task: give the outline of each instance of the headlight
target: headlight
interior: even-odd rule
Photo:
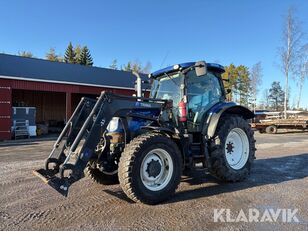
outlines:
[[[120,129],[120,124],[119,117],[113,117],[109,124],[108,125],[107,130],[110,132],[114,132]]]

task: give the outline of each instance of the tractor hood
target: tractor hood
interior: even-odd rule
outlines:
[[[161,69],[150,74],[149,77],[154,79],[166,73],[168,74],[174,72],[191,67],[195,65],[197,63],[195,62],[188,62],[186,63],[178,64]],[[213,63],[207,63],[207,68],[208,70],[220,73],[224,73],[225,71],[223,66],[219,64]]]

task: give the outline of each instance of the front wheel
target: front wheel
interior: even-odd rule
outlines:
[[[214,176],[221,180],[234,182],[243,180],[249,175],[251,166],[255,157],[255,141],[253,136],[253,132],[249,124],[246,120],[241,117],[234,115],[229,115],[220,119],[216,132],[215,136],[210,146],[211,165],[212,167],[210,171]]]
[[[121,156],[119,166],[119,178],[120,184],[123,190],[129,198],[136,202],[140,202],[148,204],[155,204],[167,199],[169,197],[174,193],[180,181],[182,160],[180,152],[176,144],[169,138],[161,134],[153,133],[147,133],[137,137],[126,146],[124,151]]]
[[[85,170],[85,174],[94,182],[98,184],[109,185],[115,184],[119,183],[118,178],[118,172],[117,170],[109,171],[99,171],[101,170],[96,167],[96,162],[94,161],[90,161],[87,166]]]

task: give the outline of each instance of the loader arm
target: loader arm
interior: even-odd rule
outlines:
[[[95,150],[101,138],[101,134],[106,130],[109,123],[113,117],[130,117],[139,116],[134,113],[135,109],[161,110],[168,101],[138,97],[122,96],[106,92],[102,92],[98,99],[82,98],[79,104],[58,138],[50,154],[45,163],[45,168],[33,171],[33,173],[64,196],[68,196],[68,189],[70,185],[79,180],[84,176],[83,172],[86,167],[88,162],[95,152]],[[159,122],[158,116],[140,116],[144,119]],[[60,144],[65,140],[64,145]]]

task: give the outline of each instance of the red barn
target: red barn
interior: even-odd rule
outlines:
[[[12,106],[19,106],[36,107],[36,122],[53,121],[66,121],[70,116],[75,107],[76,107],[82,96],[94,97],[99,95],[102,90],[119,94],[130,95],[135,93],[134,88],[136,77],[129,72],[109,69],[57,62],[53,62],[45,60],[4,54],[0,54],[0,140],[11,139],[12,111]],[[146,78],[143,74],[142,78]]]

